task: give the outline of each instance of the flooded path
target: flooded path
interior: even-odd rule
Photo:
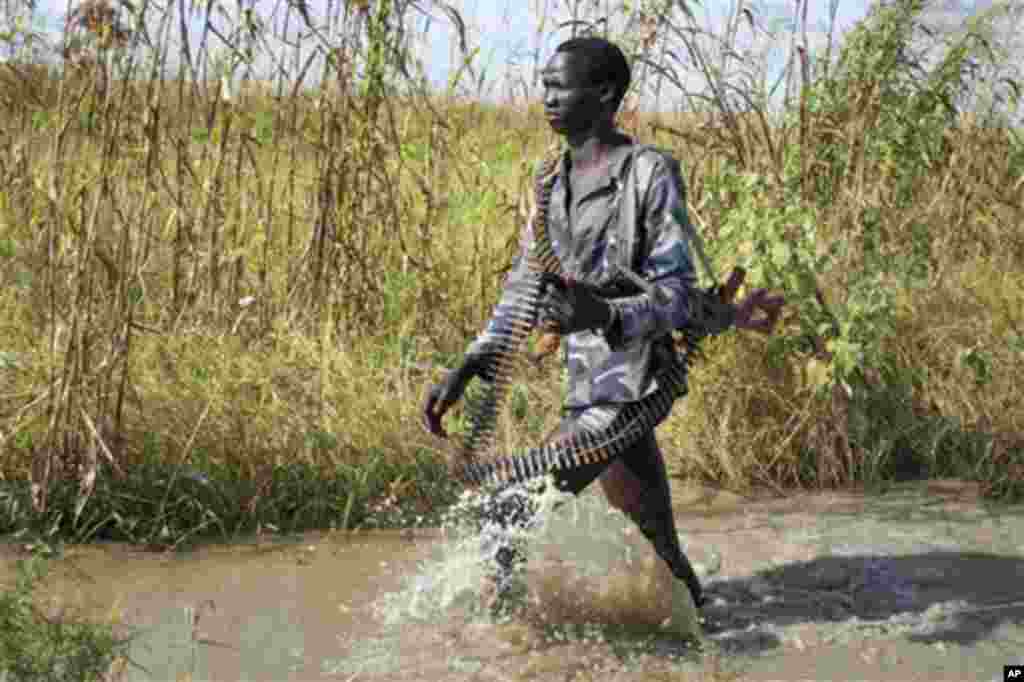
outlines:
[[[129,655],[141,668],[127,671],[129,680],[319,680],[319,664],[339,656],[339,638],[371,631],[364,611],[378,592],[399,584],[395,574],[414,569],[416,559],[426,551],[427,543],[413,543],[396,536],[348,539],[309,535],[298,541],[211,548],[180,556],[155,554],[118,547],[91,546],[71,549],[53,567],[54,579],[47,582],[48,592],[103,618],[113,611],[139,634]],[[12,561],[7,561],[0,582],[9,583]]]
[[[346,536],[308,534],[299,539],[209,548],[176,557],[98,546],[71,549],[56,565],[46,588],[56,601],[83,605],[100,617],[114,612],[137,630],[127,680],[612,680],[881,680],[1001,680],[1002,666],[1024,657],[1024,508],[983,506],[970,485],[933,483],[906,487],[880,498],[826,493],[757,503],[703,490],[680,489],[675,492],[681,539],[705,581],[710,599],[700,653],[677,636],[683,605],[672,597],[672,580],[636,532],[592,493],[559,509],[531,539],[531,557],[518,606],[509,617],[494,619],[479,608],[476,539],[432,531]],[[0,548],[0,583],[10,584],[16,552]]]

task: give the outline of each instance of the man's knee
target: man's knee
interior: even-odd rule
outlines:
[[[611,463],[599,479],[605,496],[610,505],[627,515],[634,516],[643,513],[645,495],[650,493],[649,487],[631,472],[620,458]]]

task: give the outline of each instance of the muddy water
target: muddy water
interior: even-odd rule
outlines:
[[[55,601],[85,606],[104,616],[114,611],[137,632],[126,677],[132,680],[864,680],[1000,680],[1002,666],[1024,657],[1024,509],[983,506],[971,486],[942,483],[907,487],[881,497],[831,494],[754,502],[705,490],[677,489],[677,516],[684,545],[705,578],[710,598],[699,652],[678,634],[688,628],[688,600],[674,592],[667,572],[619,515],[609,514],[597,496],[588,495],[547,515],[547,523],[530,534],[531,558],[513,613],[496,618],[479,608],[476,540],[452,530],[351,536],[307,535],[303,538],[206,549],[187,555],[168,557],[110,547],[72,549],[48,587]],[[9,583],[14,556],[10,549],[1,555],[0,583]]]
[[[297,542],[237,546],[204,550],[186,556],[168,557],[114,547],[91,547],[72,550],[54,571],[57,577],[48,587],[52,595],[99,615],[119,614],[121,620],[138,631],[129,657],[139,666],[128,670],[127,680],[317,680],[317,665],[339,655],[339,636],[357,636],[366,630],[365,608],[376,593],[397,583],[396,572],[408,570],[426,547],[393,536],[368,539],[335,539],[310,535]]]

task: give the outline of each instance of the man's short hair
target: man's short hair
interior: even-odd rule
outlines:
[[[587,77],[590,85],[599,85],[611,82],[616,86],[616,98],[614,102],[614,110],[618,109],[629,87],[631,80],[630,68],[624,54],[619,47],[604,38],[590,36],[570,39],[558,45],[555,50],[556,53],[572,53],[581,58],[587,66]]]

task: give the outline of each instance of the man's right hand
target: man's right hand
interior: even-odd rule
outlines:
[[[470,380],[475,376],[482,376],[484,369],[484,359],[482,355],[467,354],[459,367],[450,371],[443,381],[432,386],[428,391],[422,414],[424,428],[434,435],[443,438],[448,438],[442,423],[443,416],[462,396]]]

